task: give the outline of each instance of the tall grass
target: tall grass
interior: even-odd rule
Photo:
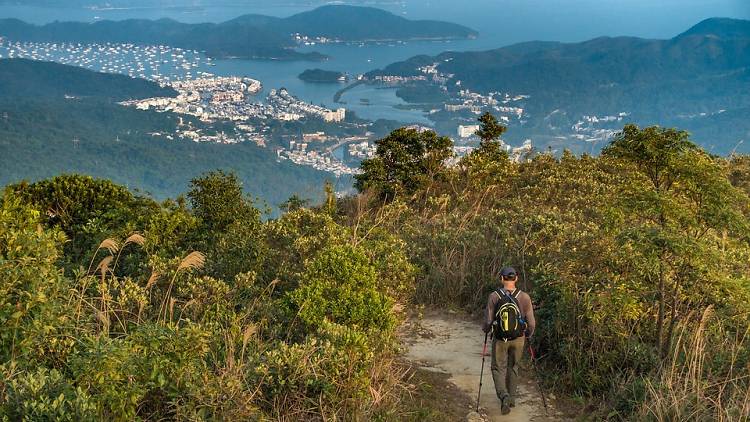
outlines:
[[[640,410],[641,419],[663,422],[672,421],[750,421],[750,364],[748,360],[750,327],[731,335],[720,327],[720,323],[710,307],[705,310],[696,324],[692,325],[684,324],[678,333],[670,362],[664,365],[654,379],[647,381],[646,398]]]

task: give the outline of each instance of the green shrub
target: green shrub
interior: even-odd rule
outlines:
[[[3,382],[0,397],[0,420],[32,422],[76,422],[99,421],[97,404],[82,387],[76,387],[58,371],[54,369],[39,368],[32,372],[27,372],[12,376],[7,369],[0,366],[0,374],[7,376]]]
[[[90,392],[97,400],[104,414],[109,418],[117,420],[131,420],[139,416],[167,417],[173,414],[175,406],[184,401],[201,388],[206,370],[205,360],[210,348],[208,333],[196,325],[187,324],[182,327],[166,326],[159,324],[142,324],[125,339],[111,339],[100,336],[90,338],[81,345],[70,360],[70,368],[79,386]]]
[[[289,297],[300,319],[308,326],[314,329],[323,325],[325,320],[349,327],[355,327],[366,332],[373,330],[387,332],[393,328],[395,322],[392,312],[392,302],[387,296],[379,291],[375,269],[363,252],[354,247],[346,245],[326,248],[314,259],[307,264],[302,279],[300,287],[289,293]]]
[[[281,343],[263,356],[263,364],[256,368],[256,372],[263,380],[263,390],[269,409],[280,416],[304,419],[314,414],[320,414],[324,417],[337,417],[354,418],[370,405],[370,397],[368,388],[371,384],[370,371],[375,364],[375,354],[370,345],[367,333],[335,324],[325,322],[321,324],[317,335],[308,337],[303,343],[291,344]]]
[[[0,363],[8,361],[13,356],[21,356],[41,362],[60,363],[73,341],[60,334],[69,323],[71,315],[65,313],[57,302],[66,291],[68,285],[56,263],[60,257],[60,246],[66,237],[58,230],[46,231],[42,229],[39,212],[23,204],[13,196],[6,195],[0,206]]]

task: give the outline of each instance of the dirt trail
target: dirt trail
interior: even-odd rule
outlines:
[[[484,337],[477,323],[450,314],[425,316],[421,319],[412,321],[410,332],[414,334],[407,344],[407,358],[426,369],[448,373],[452,376],[448,379],[475,401],[478,393],[482,346]],[[484,415],[484,419],[475,414],[468,414],[466,419],[473,422],[482,420],[510,422],[532,421],[536,422],[564,420],[561,413],[550,407],[549,417],[545,415],[545,411],[533,378],[534,374],[529,369],[528,357],[524,357],[522,382],[519,386],[519,397],[516,405],[508,415],[501,415],[499,401],[495,394],[490,368],[490,356],[486,356],[483,383],[480,401],[480,411]]]

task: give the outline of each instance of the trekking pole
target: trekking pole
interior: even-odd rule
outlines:
[[[542,385],[539,372],[535,354],[530,342],[528,340],[528,349],[533,366],[536,377],[537,385],[540,392],[545,410],[545,415],[549,416],[548,408],[545,394]]]
[[[479,408],[481,392],[482,385],[483,371],[484,366],[485,362],[485,357],[487,349],[487,344],[488,334],[490,333],[485,333],[484,344],[482,354],[482,364],[481,368],[479,385],[479,389],[476,406],[476,410],[477,414],[479,412]]]

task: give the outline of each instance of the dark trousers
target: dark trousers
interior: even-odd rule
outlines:
[[[517,393],[517,387],[519,372],[519,364],[521,360],[525,343],[525,339],[523,336],[513,340],[506,341],[494,339],[492,345],[492,355],[491,370],[497,396],[502,399],[504,396],[509,395],[514,398]]]

